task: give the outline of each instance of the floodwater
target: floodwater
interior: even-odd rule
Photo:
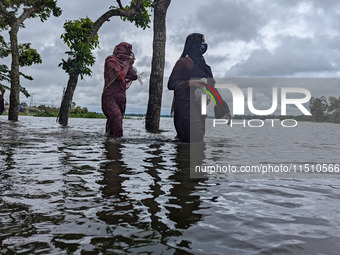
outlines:
[[[286,178],[267,177],[263,178],[231,178],[226,174],[211,174],[199,179],[190,178],[190,145],[173,141],[175,134],[171,117],[161,119],[161,128],[166,131],[159,134],[151,134],[144,132],[144,120],[131,119],[124,121],[124,138],[114,139],[104,136],[105,119],[70,119],[69,128],[65,129],[58,126],[54,118],[21,117],[18,123],[7,122],[6,116],[0,116],[0,254],[238,254],[340,254],[340,179],[336,177],[319,178],[311,174],[304,178],[286,174]],[[216,134],[206,131],[206,143],[202,148],[202,162],[215,162],[222,158],[235,165],[262,163],[340,163],[339,157],[340,125],[312,123],[300,123],[296,128],[266,127],[256,129],[221,127]]]

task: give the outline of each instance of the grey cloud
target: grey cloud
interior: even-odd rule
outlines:
[[[242,40],[248,42],[255,39],[259,36],[259,29],[262,28],[266,21],[263,15],[258,12],[256,8],[252,8],[250,1],[232,1],[224,2],[220,1],[216,3],[207,5],[199,9],[195,18],[197,21],[205,30],[216,33],[216,37],[221,40]]]
[[[148,69],[151,65],[151,62],[152,60],[151,56],[143,56],[141,59],[136,61],[136,64],[138,64],[138,66],[143,67],[148,67]]]
[[[280,41],[280,45],[274,50],[272,52],[265,48],[254,50],[252,54],[245,61],[232,66],[226,74],[228,76],[262,76],[267,77],[272,76],[293,75],[301,73],[333,72],[339,68],[334,65],[335,57],[339,57],[339,52],[331,49],[325,50],[323,42],[323,38],[318,38],[312,39],[308,38],[282,37]]]
[[[168,62],[170,61],[165,61],[165,69],[172,69],[173,67],[172,63]]]
[[[339,7],[340,3],[338,0],[321,0],[323,1],[318,0],[315,0],[311,1],[315,6],[326,10],[328,11],[335,8]],[[307,3],[310,1],[306,1]]]
[[[294,9],[300,4],[309,1],[299,0],[278,0],[274,2],[269,0],[267,0],[266,3],[267,4],[278,5],[276,6],[282,7],[286,9]],[[270,3],[271,2],[273,3]]]
[[[176,48],[179,53],[180,51],[179,55],[183,50],[186,38],[186,37],[191,33],[186,30],[184,31],[178,31],[176,27],[176,33],[173,32],[168,34],[167,38],[168,44],[176,45]]]
[[[213,55],[207,54],[209,55],[205,56],[206,63],[212,67],[212,71],[214,70],[214,66],[220,65],[222,63],[227,59],[228,59],[229,56],[227,55]]]

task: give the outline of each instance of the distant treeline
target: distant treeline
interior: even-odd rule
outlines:
[[[258,119],[263,119],[261,120],[270,119],[281,119],[279,120],[288,119],[294,119],[298,121],[306,121],[325,122],[340,123],[340,95],[338,99],[337,97],[330,96],[327,101],[326,97],[323,96],[319,98],[315,97],[311,97],[309,104],[309,109],[312,116],[300,115],[296,116],[290,115],[281,116],[281,115],[257,116],[256,117]],[[236,119],[254,119],[255,117],[254,115],[238,115],[233,117]]]
[[[327,98],[323,96],[319,98],[312,97],[309,103],[309,109],[312,115],[311,116],[301,115],[284,115],[286,116],[278,115],[259,116],[257,115],[237,115],[232,118],[236,119],[254,119],[254,118],[263,120],[268,119],[294,119],[298,121],[306,121],[325,122],[340,123],[340,96],[338,98],[331,96],[327,99]],[[48,117],[58,117],[59,109],[54,107],[50,107],[43,105],[36,107],[27,107],[27,105],[24,105],[25,109],[24,112],[29,114],[30,112],[33,116]],[[75,106],[77,105],[73,101],[71,108],[70,117],[87,118],[107,118],[101,113],[91,112],[90,113],[86,107]],[[124,115],[126,119],[133,117],[137,117],[140,119],[144,119],[147,114],[141,114],[129,113]],[[164,114],[160,117],[171,117],[168,115],[164,115]],[[214,118],[212,115],[207,118]]]

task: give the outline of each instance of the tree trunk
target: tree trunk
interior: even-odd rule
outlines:
[[[65,127],[68,125],[68,119],[74,93],[77,83],[79,75],[79,74],[77,71],[69,76],[68,85],[67,83],[67,88],[64,95],[62,100],[60,109],[59,114],[59,123]]]
[[[166,30],[166,13],[169,6],[171,0],[155,0],[153,6],[154,4],[154,20],[153,24],[154,28],[153,42],[153,46],[152,67],[150,77],[149,94],[149,98],[145,124],[146,130],[150,132],[154,132],[159,130],[160,117],[162,97],[164,72],[165,56]]]
[[[11,50],[12,59],[11,68],[11,83],[10,100],[10,104],[8,116],[8,120],[17,121],[18,121],[20,102],[20,85],[19,62],[18,39],[17,35],[19,28],[19,24],[15,23],[14,23],[11,28],[10,33],[9,31],[10,36]]]
[[[28,17],[39,9],[42,3],[38,3],[34,6],[30,8],[24,8],[24,10],[18,19],[15,17],[14,13],[7,11],[1,0],[0,5],[1,11],[1,15],[4,15],[4,18],[11,20],[11,29],[9,32],[10,36],[11,50],[12,61],[11,66],[11,74],[10,72],[11,80],[10,104],[8,116],[8,120],[14,121],[18,121],[20,102],[20,74],[19,70],[20,64],[19,58],[18,39],[18,33],[20,24],[22,24],[27,17]]]

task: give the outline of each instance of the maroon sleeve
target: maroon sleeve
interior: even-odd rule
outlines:
[[[111,82],[112,82],[112,80],[118,79],[123,80],[123,79],[125,75],[122,71],[123,71],[116,59],[112,57],[107,57],[105,63],[105,67],[104,71],[105,83],[107,84]]]
[[[168,89],[171,90],[176,90],[174,91],[182,90],[186,88],[188,88],[188,83],[190,79],[190,76],[189,71],[186,65],[186,62],[184,58],[182,58],[177,61],[173,69],[168,82]]]

